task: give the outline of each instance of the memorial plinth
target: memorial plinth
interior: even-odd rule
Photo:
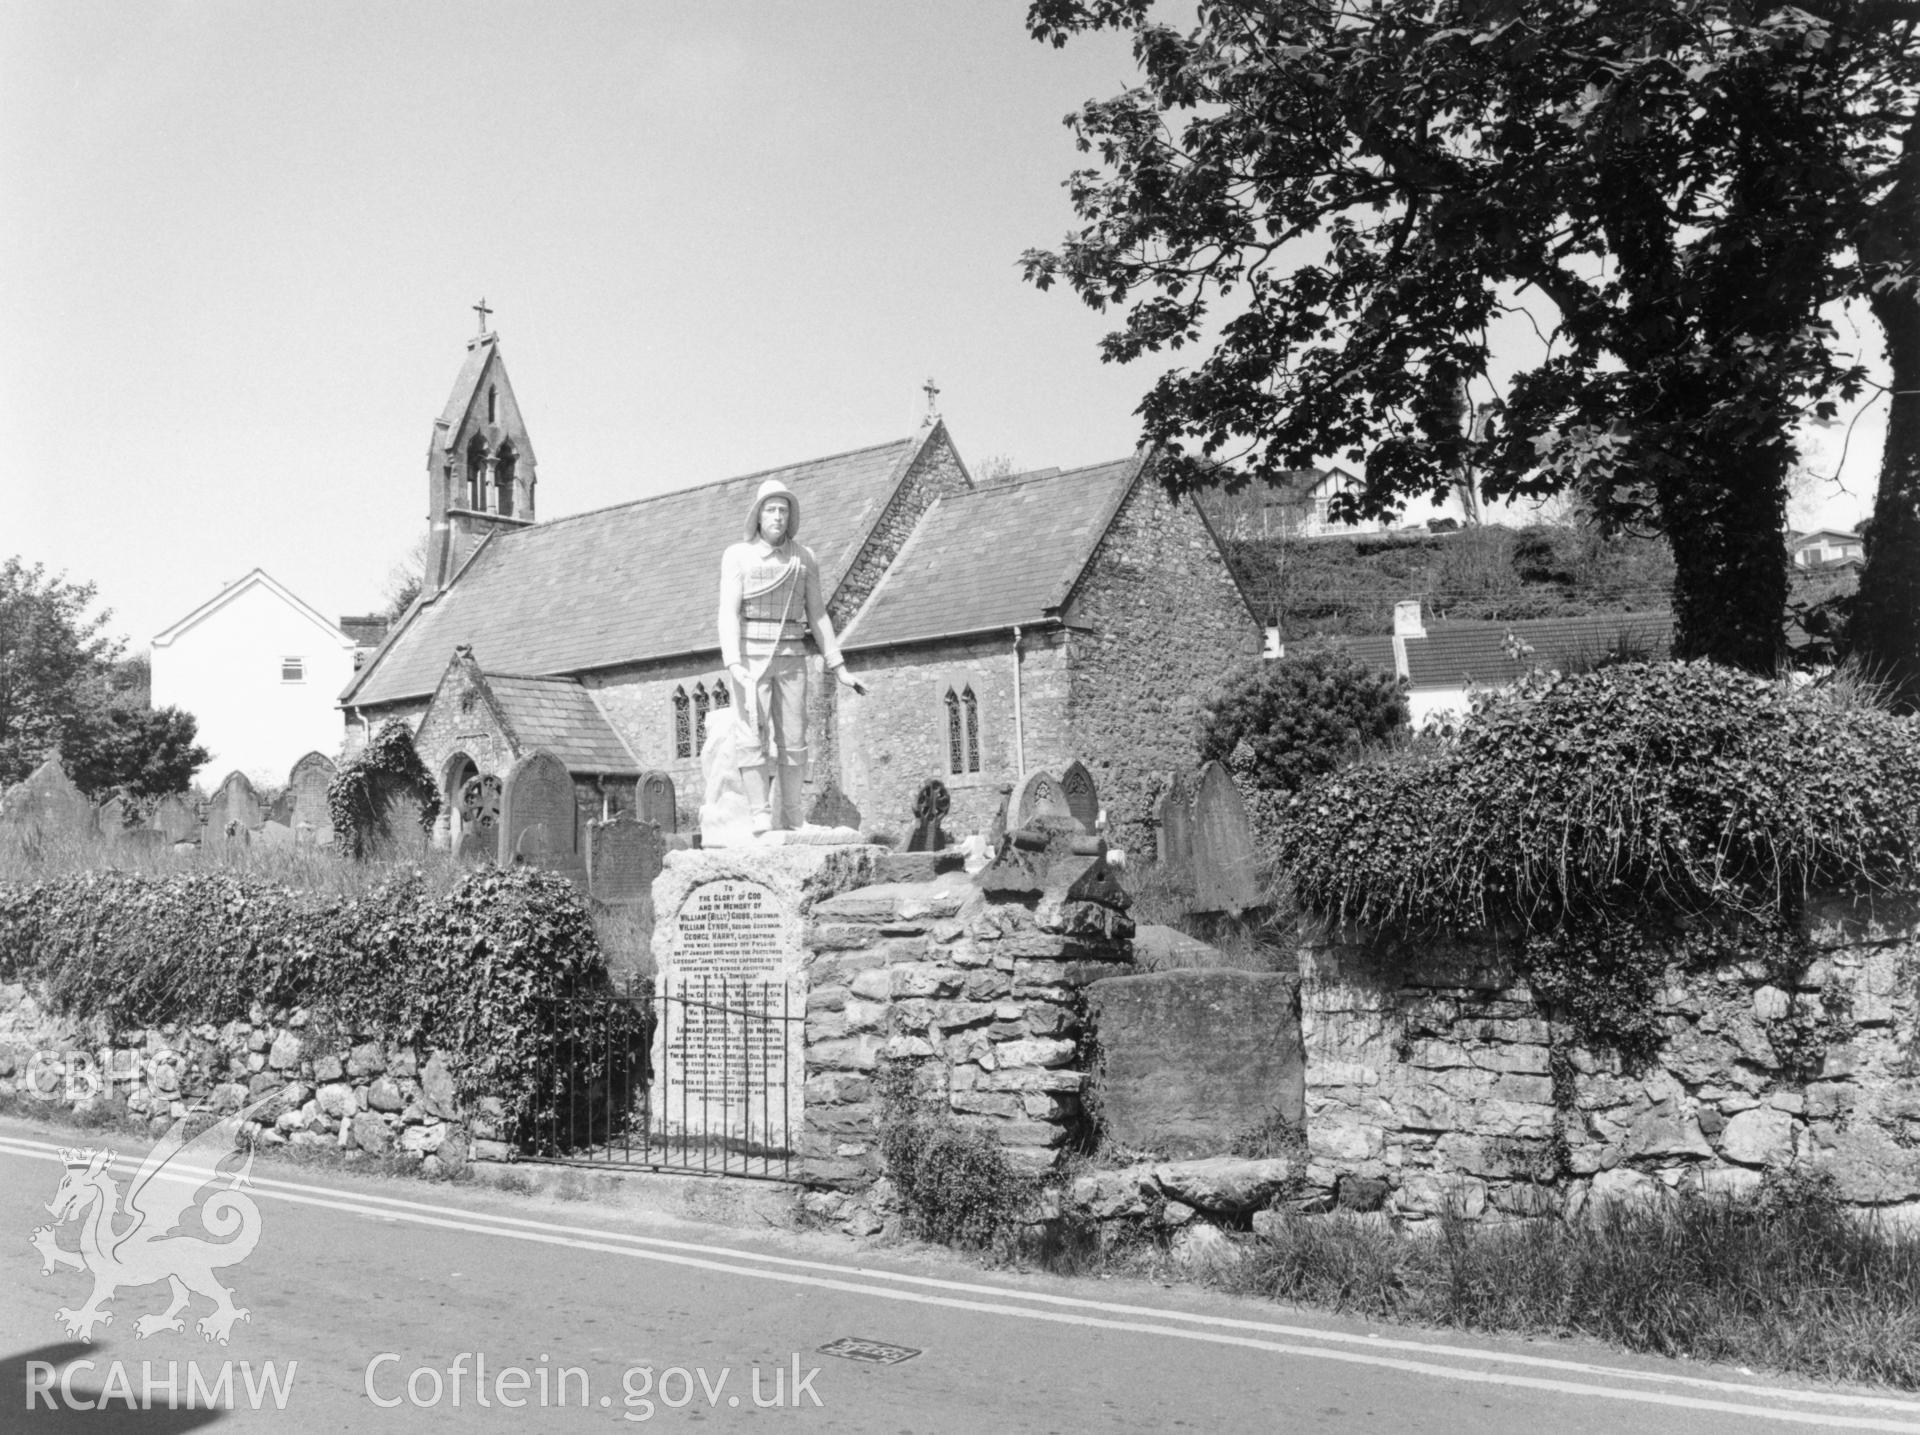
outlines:
[[[658,1020],[652,1053],[653,1105],[657,1127],[666,1137],[721,1142],[751,1154],[776,1154],[790,1150],[802,1130],[805,1074],[806,910],[815,902],[873,882],[882,849],[874,846],[772,845],[670,851],[653,886],[656,923],[652,940]]]

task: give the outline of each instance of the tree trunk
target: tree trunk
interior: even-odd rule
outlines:
[[[1871,290],[1869,304],[1883,331],[1891,374],[1890,412],[1873,514],[1863,530],[1865,560],[1850,627],[1851,651],[1870,676],[1888,684],[1901,711],[1920,711],[1920,125],[1910,120],[1893,186],[1875,212],[1861,244],[1862,257],[1874,270],[1903,269],[1904,283]]]
[[[1730,448],[1713,455],[1701,453],[1678,480],[1661,484],[1662,525],[1668,534],[1675,564],[1673,657],[1683,659],[1704,659],[1762,674],[1775,673],[1783,652],[1783,617],[1789,589],[1789,561],[1784,542],[1787,490],[1786,457],[1772,444],[1760,449]]]

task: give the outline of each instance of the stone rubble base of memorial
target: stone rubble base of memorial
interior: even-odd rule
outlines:
[[[1399,948],[1329,938],[1305,947],[1299,975],[1199,969],[1143,971],[1136,959],[1185,940],[1163,928],[1137,931],[1104,846],[1061,808],[1022,820],[986,869],[967,875],[953,853],[897,853],[876,845],[788,845],[666,851],[652,888],[659,989],[717,974],[779,983],[805,1032],[779,1073],[762,1067],[756,1079],[781,1084],[799,1206],[858,1235],[883,1231],[897,1218],[880,1158],[882,1064],[909,1061],[953,1120],[990,1130],[1018,1170],[1072,1173],[1059,1201],[1106,1227],[1258,1228],[1278,1204],[1500,1221],[1680,1188],[1738,1194],[1781,1167],[1830,1172],[1842,1200],[1902,1220],[1920,1219],[1920,914],[1909,908],[1813,907],[1815,959],[1791,991],[1770,984],[1758,963],[1673,972],[1658,1002],[1666,1036],[1648,1066],[1629,1072],[1609,1053],[1585,1050],[1544,1018],[1495,945]],[[199,1100],[227,1110],[274,1089],[287,1096],[264,1140],[419,1156],[430,1173],[516,1158],[490,1102],[462,1111],[440,1055],[376,1042],[319,1046],[301,1013],[259,1011],[230,1024],[117,1031],[52,1015],[35,990],[0,986],[0,1091],[98,1106],[99,1079],[158,1130]],[[1803,1037],[1817,1027],[1821,1045],[1810,1066]]]

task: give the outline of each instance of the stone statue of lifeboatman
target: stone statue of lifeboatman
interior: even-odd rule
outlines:
[[[801,826],[807,744],[807,640],[810,634],[828,669],[842,685],[864,695],[865,689],[847,670],[822,596],[818,563],[812,551],[797,541],[800,513],[796,496],[776,478],[761,484],[746,519],[745,541],[730,545],[722,556],[718,624],[720,648],[733,687],[734,711],[743,729],[737,757],[755,834]]]

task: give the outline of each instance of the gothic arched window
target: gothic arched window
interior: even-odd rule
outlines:
[[[486,451],[483,439],[477,433],[469,443],[466,453],[466,507],[483,513],[487,508],[485,471],[486,463]]]
[[[968,686],[962,691],[961,706],[965,732],[966,770],[971,773],[981,771],[978,708],[973,690]]]
[[[730,708],[731,703],[730,684],[726,678],[717,679],[712,690],[712,704],[715,711]]]
[[[696,684],[693,695],[694,723],[694,747],[696,752],[703,750],[706,742],[707,728],[707,721],[710,709],[710,698],[703,684]]]
[[[496,511],[501,515],[512,516],[515,508],[514,490],[517,462],[517,457],[510,443],[503,443],[497,457],[495,466],[497,503]]]
[[[950,687],[944,696],[947,718],[950,773],[957,774],[964,773],[964,740],[959,696]]]
[[[488,390],[487,401],[487,423],[496,424],[498,420],[497,415],[498,410],[497,401],[497,388],[491,385]]]
[[[677,758],[691,758],[694,754],[688,695],[683,688],[676,688],[672,698],[674,713],[674,751]]]

